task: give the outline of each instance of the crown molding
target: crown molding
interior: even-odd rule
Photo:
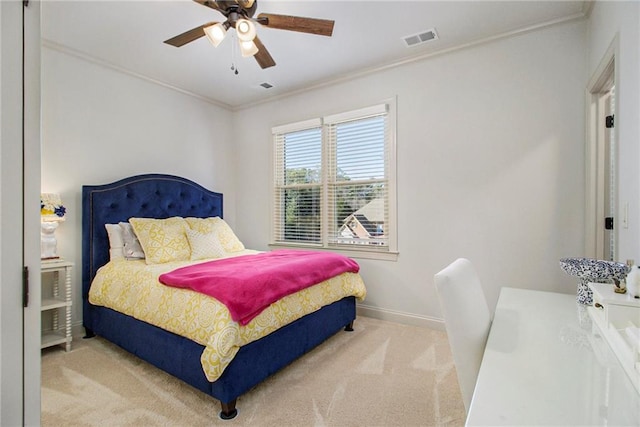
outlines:
[[[316,82],[299,89],[295,89],[282,94],[245,104],[232,107],[232,111],[239,111],[254,107],[258,105],[284,99],[293,96],[363,77],[409,64],[467,49],[532,32],[551,27],[575,21],[583,20],[587,18],[587,8],[589,13],[593,5],[590,7],[585,6],[581,12],[510,31],[487,37],[456,46],[411,57],[347,74],[337,78],[333,78]],[[584,3],[593,3],[593,1],[587,1]]]
[[[585,0],[581,11],[574,14],[491,36],[448,48],[414,56],[376,66],[309,84],[303,88],[291,90],[281,94],[235,106],[224,103],[219,101],[176,86],[171,84],[130,70],[45,38],[42,39],[42,46],[115,71],[176,91],[183,94],[234,112],[245,110],[253,107],[287,98],[370,75],[413,63],[486,44],[555,26],[575,21],[587,19],[590,15],[596,0]]]
[[[56,51],[108,69],[164,87],[213,105],[229,110],[234,110],[230,105],[202,95],[181,88],[171,84],[145,75],[111,63],[105,60],[100,59],[62,44],[43,38],[41,43],[42,47]]]

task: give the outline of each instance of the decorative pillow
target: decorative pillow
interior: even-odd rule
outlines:
[[[122,231],[123,249],[123,254],[125,259],[145,259],[145,254],[135,233],[130,223],[126,222],[120,222],[119,225]]]
[[[198,218],[189,217],[185,219],[189,227],[193,230],[203,234],[215,234],[226,252],[236,252],[244,250],[245,248],[243,244],[234,233],[229,225],[222,219],[218,217]]]
[[[110,247],[110,260],[118,260],[124,258],[124,249],[123,232],[121,227],[117,224],[105,224],[105,226],[108,236]]]
[[[139,218],[130,218],[129,220],[137,236],[144,251],[147,264],[159,264],[173,261],[190,260],[190,247],[186,235],[187,225],[183,218],[178,217],[163,219]]]
[[[226,253],[215,233],[204,234],[187,228],[186,233],[191,249],[191,260],[195,260],[219,258],[226,256]]]

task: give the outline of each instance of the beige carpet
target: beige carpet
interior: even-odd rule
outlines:
[[[355,321],[355,332],[340,332],[326,342],[239,398],[237,405],[239,413],[235,420],[225,421],[218,419],[219,402],[99,338],[73,341],[73,350],[67,354],[60,347],[43,350],[42,367],[42,426],[203,426],[207,425],[288,426],[400,426],[463,425],[465,415],[450,351],[445,332],[360,317]]]

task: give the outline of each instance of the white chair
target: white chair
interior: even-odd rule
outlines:
[[[479,278],[475,269],[469,260],[463,258],[459,258],[434,276],[435,285],[441,306],[463,400],[467,414],[470,405],[491,324],[491,316]]]

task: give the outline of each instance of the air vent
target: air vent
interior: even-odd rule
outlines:
[[[269,89],[273,87],[274,86],[266,82],[263,83],[261,83],[260,86],[266,89]]]
[[[412,47],[430,41],[437,40],[438,36],[434,28],[426,31],[413,35],[404,37],[403,39],[407,47]]]

